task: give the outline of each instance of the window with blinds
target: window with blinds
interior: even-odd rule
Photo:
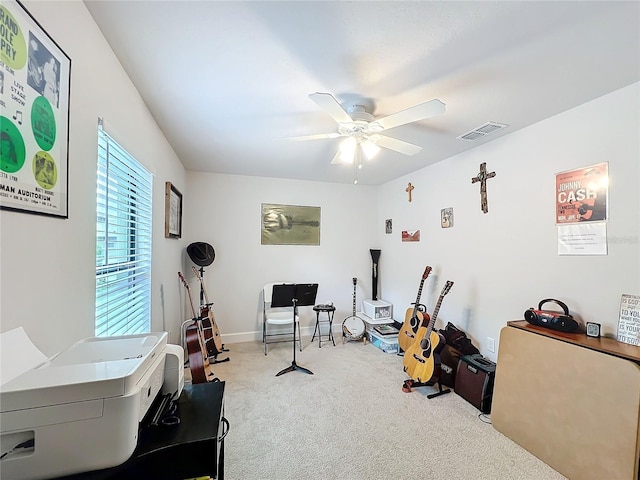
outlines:
[[[152,175],[124,149],[105,132],[100,124],[98,130],[97,205],[96,236],[96,305],[95,336],[108,336],[150,332],[152,213]]]

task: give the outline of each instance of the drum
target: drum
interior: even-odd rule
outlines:
[[[360,340],[364,337],[365,331],[365,325],[362,319],[356,316],[350,316],[344,320],[342,325],[343,333],[343,338],[355,341]]]

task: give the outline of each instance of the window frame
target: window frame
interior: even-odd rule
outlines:
[[[126,335],[151,332],[151,280],[153,175],[105,131],[99,120],[98,135],[96,202],[96,239],[95,316],[94,330],[96,336]]]

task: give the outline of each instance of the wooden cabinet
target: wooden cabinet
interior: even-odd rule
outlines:
[[[492,424],[499,431],[516,442],[569,479],[597,479],[636,480],[638,476],[638,460],[640,453],[640,347],[624,344],[609,338],[592,338],[582,334],[566,334],[531,325],[524,321],[513,321],[501,330],[492,409]]]

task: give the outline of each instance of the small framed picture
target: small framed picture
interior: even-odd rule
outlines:
[[[169,182],[166,182],[165,187],[165,238],[181,238],[182,228],[182,195],[176,187]]]
[[[449,228],[453,227],[453,207],[449,207],[447,208],[441,209],[441,227],[444,228]]]
[[[590,322],[586,322],[586,335],[590,337],[600,337],[601,325],[597,323]]]
[[[387,234],[391,234],[392,232],[392,219],[386,219],[385,222],[385,233]]]

